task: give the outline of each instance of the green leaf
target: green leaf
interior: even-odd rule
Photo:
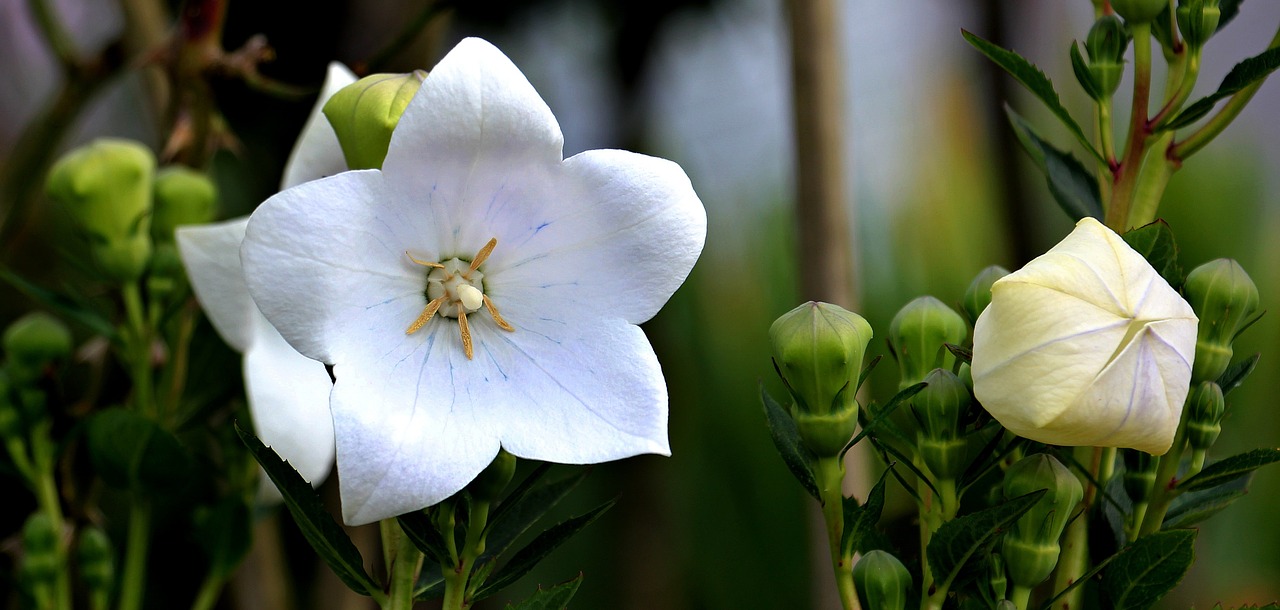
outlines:
[[[871,432],[882,424],[887,422],[892,413],[925,388],[927,383],[919,382],[900,391],[892,397],[888,403],[878,410],[876,417],[865,424],[860,432],[852,438],[841,451],[841,457]]]
[[[569,603],[578,590],[584,576],[580,573],[574,579],[554,586],[548,589],[539,588],[532,596],[516,605],[507,604],[506,610],[563,610],[567,608]]]
[[[1175,290],[1182,284],[1183,276],[1178,260],[1179,251],[1171,229],[1163,220],[1157,220],[1149,224],[1131,230],[1121,235],[1126,243],[1145,258]]]
[[[1248,493],[1248,487],[1252,477],[1251,473],[1218,486],[1178,496],[1170,505],[1162,525],[1162,529],[1183,529],[1208,519]]]
[[[10,270],[0,268],[0,278],[34,301],[47,307],[71,320],[83,325],[95,334],[114,340],[118,337],[116,329],[102,314],[84,303],[70,296],[51,291],[28,281]]]
[[[415,511],[396,517],[401,529],[414,546],[425,555],[433,563],[438,564],[452,561],[447,549],[445,541],[428,516],[422,511]]]
[[[493,594],[510,585],[530,571],[533,567],[553,551],[596,519],[615,504],[616,500],[611,500],[580,516],[571,518],[546,530],[518,552],[495,574],[495,578],[485,584],[476,592],[474,599],[478,600]]]
[[[1240,6],[1244,0],[1220,0],[1219,4],[1220,16],[1218,26],[1216,31],[1220,31],[1239,14]]]
[[[1255,352],[1252,356],[1232,364],[1227,368],[1219,378],[1217,382],[1222,391],[1224,396],[1234,389],[1240,386],[1243,382],[1255,369],[1261,355]]]
[[[1163,130],[1180,129],[1190,125],[1209,113],[1217,102],[1238,92],[1255,83],[1264,79],[1280,66],[1280,46],[1266,50],[1260,54],[1242,61],[1234,66],[1224,78],[1217,91],[1187,106],[1180,114],[1158,128]]]
[[[265,445],[252,433],[240,427],[237,421],[235,428],[241,439],[281,493],[285,504],[303,535],[320,557],[346,585],[356,593],[367,596],[382,588],[364,571],[364,561],[360,553],[345,532],[326,511],[318,494],[287,461],[283,460],[275,451]]]
[[[194,535],[197,542],[204,552],[209,561],[209,574],[219,579],[227,579],[239,565],[250,549],[252,538],[252,522],[251,507],[240,496],[226,496],[213,507],[204,507],[196,513]]]
[[[1194,544],[1197,530],[1169,530],[1155,533],[1138,539],[1118,553],[1103,572],[1101,588],[1105,596],[1111,600],[1114,610],[1144,610],[1151,607],[1180,581],[1194,559]]]
[[[1079,50],[1079,44],[1074,40],[1071,45],[1069,53],[1073,71],[1077,81],[1091,99],[1097,100],[1103,97],[1102,92],[1098,84],[1095,80]]]
[[[855,393],[861,387],[867,378],[880,362],[884,356],[880,355],[877,355],[866,365],[860,373],[855,389]]]
[[[968,42],[1011,75],[1041,100],[1050,110],[1069,130],[1086,150],[1100,162],[1107,162],[1093,146],[1079,125],[1062,105],[1050,79],[1032,63],[1016,53],[1005,49],[967,31],[962,30],[962,35]]]
[[[185,483],[193,467],[192,458],[177,438],[146,417],[121,408],[111,408],[98,413],[88,422],[87,441],[92,464],[104,481],[113,487],[152,491],[172,490]]]
[[[480,557],[481,561],[498,556],[509,548],[514,541],[560,502],[590,474],[590,469],[583,469],[572,476],[554,481],[538,483],[547,469],[542,467],[540,472],[533,473],[494,511],[485,532],[486,550]]]
[[[961,346],[948,343],[944,343],[944,347],[960,362],[971,365],[972,357],[972,350]]]
[[[1086,217],[1102,218],[1103,213],[1099,187],[1096,177],[1079,161],[1072,155],[1049,144],[1035,132],[1034,128],[1007,105],[1006,110],[1015,134],[1024,148],[1045,174],[1049,190],[1055,200],[1074,222]]]
[[[870,491],[865,504],[860,505],[854,497],[843,498],[843,520],[844,528],[841,539],[842,557],[851,557],[856,552],[865,552],[871,550],[866,544],[873,536],[884,506],[885,498],[885,485],[889,471],[894,467],[891,463]]]
[[[808,448],[801,442],[796,424],[787,411],[771,397],[761,384],[760,391],[770,435],[776,448],[789,470],[811,496],[821,502],[820,495],[813,470],[816,459]]]
[[[1252,451],[1230,457],[1216,462],[1206,467],[1202,471],[1178,484],[1176,489],[1186,492],[1190,492],[1213,488],[1224,484],[1244,476],[1265,465],[1280,461],[1280,449],[1257,449]]]
[[[949,585],[967,561],[976,551],[992,541],[1020,516],[1033,507],[1046,491],[1040,490],[1010,500],[994,507],[975,512],[943,524],[932,537],[926,550],[930,569],[934,577],[934,581],[925,585],[929,587]]]

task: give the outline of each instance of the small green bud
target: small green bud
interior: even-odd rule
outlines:
[[[174,232],[178,226],[208,223],[214,219],[218,191],[212,180],[205,174],[186,167],[177,165],[164,168],[157,173],[154,183],[154,212],[151,229],[153,238],[157,244],[173,244],[175,239]]]
[[[891,554],[880,550],[873,550],[862,557],[853,567],[852,574],[861,607],[865,610],[902,610],[906,607],[909,591],[913,582],[910,574],[903,564]]]
[[[991,287],[994,282],[1010,273],[1007,269],[993,264],[980,271],[967,288],[963,298],[963,307],[971,322],[975,321],[991,301]]]
[[[923,296],[910,301],[897,313],[891,322],[889,340],[897,356],[900,372],[899,389],[903,389],[924,380],[925,376],[935,368],[947,368],[950,355],[943,343],[959,345],[964,341],[968,333],[968,327],[961,316],[939,300],[931,296]]]
[[[30,515],[24,524],[22,534],[24,552],[28,555],[43,554],[56,554],[58,543],[58,533],[51,518],[43,512],[38,512]]]
[[[1207,450],[1215,443],[1221,431],[1220,423],[1225,411],[1225,403],[1222,390],[1215,381],[1203,381],[1194,390],[1189,400],[1188,405],[1186,434],[1188,443],[1193,450]]]
[[[1168,0],[1112,0],[1112,9],[1127,22],[1138,23],[1150,22],[1157,18],[1168,6]]]
[[[1125,53],[1130,42],[1131,37],[1122,21],[1114,15],[1104,15],[1095,22],[1088,33],[1085,46],[1091,63],[1103,62],[1116,64],[1123,63]]]
[[[1074,509],[1083,497],[1083,489],[1078,479],[1057,460],[1048,454],[1041,453],[1029,456],[1010,467],[1004,478],[1004,495],[1007,500],[1042,489],[1048,490],[1033,507],[1016,521],[1012,529],[1006,533],[1002,548],[1010,582],[1017,586],[1034,587],[1045,580],[1056,566],[1060,552],[1059,539]]]
[[[1156,457],[1146,452],[1133,449],[1122,449],[1121,454],[1125,464],[1125,470],[1123,482],[1125,489],[1133,503],[1143,503],[1149,500],[1156,477],[1156,473],[1159,463]]]
[[[917,448],[925,464],[935,476],[945,479],[956,479],[968,465],[968,454],[967,443],[960,437],[961,419],[968,410],[972,400],[968,389],[958,376],[945,369],[934,369],[924,380],[929,385],[913,398],[912,407],[920,426],[917,435]]]
[[[994,599],[1001,600],[1007,598],[1007,578],[1003,558],[997,553],[988,554],[987,570],[988,582],[990,586]]]
[[[165,301],[167,297],[174,294],[185,281],[185,273],[180,254],[175,243],[157,243],[151,259],[150,270],[146,280],[148,292],[152,299],[161,302]]]
[[[865,319],[836,305],[811,301],[801,305],[775,320],[769,331],[775,365],[793,397],[791,413],[806,444],[819,456],[837,455],[856,431],[858,406],[854,397],[866,348],[872,337],[872,329]]]
[[[100,528],[89,526],[81,530],[77,552],[77,561],[81,578],[92,593],[104,593],[109,591],[114,581],[115,566],[112,546],[107,536]]]
[[[1180,0],[1176,13],[1177,25],[1188,45],[1194,49],[1202,47],[1209,38],[1216,33],[1221,15],[1218,0]]]
[[[335,93],[323,107],[323,112],[333,127],[341,145],[349,169],[380,169],[387,152],[392,133],[405,109],[420,87],[427,72],[419,70],[405,74],[376,74],[365,77]]]
[[[152,203],[152,178],[155,166],[154,154],[138,142],[116,139],[99,139],[69,153],[56,162],[50,171],[46,186],[49,196],[64,206],[88,239],[90,252],[106,279],[118,282],[132,281],[140,277],[145,270],[151,251],[150,230]]]
[[[27,386],[33,384],[43,373],[46,367],[52,363],[66,358],[72,351],[72,340],[70,332],[60,320],[44,312],[32,312],[11,323],[4,333],[2,342],[12,383],[17,386]]]
[[[1189,273],[1183,288],[1186,297],[1199,319],[1192,377],[1193,382],[1216,381],[1229,365],[1233,354],[1232,343],[1234,337],[1259,307],[1259,293],[1253,281],[1236,261],[1229,259],[1218,259],[1199,266]]]
[[[482,501],[493,503],[499,500],[503,491],[511,481],[515,472],[517,461],[516,457],[501,448],[492,463],[481,472],[466,488],[473,498]]]

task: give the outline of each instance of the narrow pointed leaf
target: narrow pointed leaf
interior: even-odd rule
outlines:
[[[1024,148],[1045,174],[1049,190],[1054,199],[1074,222],[1086,217],[1102,218],[1103,213],[1099,187],[1096,177],[1074,156],[1051,145],[1038,135],[1028,122],[1006,105],[1006,111],[1015,134]]]
[[[788,469],[810,495],[821,502],[820,493],[817,487],[813,467],[815,459],[811,451],[801,442],[795,422],[781,405],[772,398],[761,384],[760,392],[768,427],[772,440]]]
[[[1059,96],[1049,78],[1036,66],[1015,52],[1003,48],[967,31],[962,30],[963,37],[974,47],[1006,71],[1023,85],[1045,104],[1050,110],[1078,140],[1084,149],[1101,162],[1106,163],[1104,158],[1093,146],[1079,125],[1061,103]]]
[[[581,584],[583,576],[580,572],[577,577],[569,581],[544,589],[540,587],[531,597],[515,605],[507,604],[506,610],[565,610]]]
[[[1230,457],[1216,462],[1206,467],[1202,471],[1178,484],[1177,489],[1186,492],[1208,489],[1227,483],[1244,476],[1265,465],[1280,461],[1280,449],[1259,449]]]
[[[1276,47],[1244,60],[1234,66],[1224,78],[1218,89],[1213,93],[1190,104],[1178,115],[1159,128],[1166,130],[1187,127],[1209,113],[1217,102],[1235,94],[1249,86],[1266,78],[1280,66],[1280,47]]]
[[[1183,529],[1201,522],[1216,514],[1237,500],[1248,494],[1248,487],[1252,477],[1251,473],[1218,486],[1180,495],[1171,503],[1161,527],[1165,529]]]
[[[879,426],[888,422],[889,418],[899,407],[924,389],[928,384],[924,382],[919,382],[900,391],[883,407],[878,410],[876,417],[865,424],[860,432],[851,439],[841,452],[842,457],[855,445]]]
[[[590,474],[590,469],[582,469],[575,475],[559,480],[532,485],[524,489],[519,489],[500,504],[489,524],[486,534],[486,550],[481,556],[482,561],[499,555],[507,550],[515,540],[562,500]]]
[[[546,530],[518,552],[497,572],[492,580],[484,584],[476,593],[474,599],[479,600],[495,593],[508,586],[526,574],[543,559],[553,551],[596,519],[615,504],[616,500],[610,500],[604,504],[580,516],[571,518]]]
[[[430,562],[437,564],[450,561],[450,557],[444,540],[427,516],[421,510],[396,517],[402,530],[414,546],[425,555]]]
[[[95,470],[107,484],[114,487],[152,491],[171,491],[186,482],[194,466],[193,459],[176,437],[145,416],[122,408],[111,408],[99,412],[89,420],[86,437],[90,458]]]
[[[1151,607],[1180,581],[1194,559],[1194,542],[1197,534],[1196,530],[1170,530],[1155,533],[1138,539],[1120,552],[1102,573],[1101,587],[1104,594],[1112,603],[1113,610],[1145,610]]]
[[[1178,261],[1179,251],[1170,228],[1162,219],[1126,232],[1122,236],[1126,243],[1145,258],[1158,273],[1175,289],[1181,286],[1183,279],[1182,271]]]
[[[1019,517],[1033,506],[1044,495],[1045,489],[1008,500],[1002,504],[967,515],[943,524],[933,536],[926,550],[933,577],[925,586],[944,585],[950,583],[968,560],[976,551],[991,542]]]
[[[843,508],[843,519],[844,527],[841,540],[842,556],[850,557],[856,552],[866,552],[872,549],[867,546],[876,532],[875,528],[881,517],[885,500],[885,485],[889,472],[893,467],[892,463],[868,494],[866,502],[860,505],[854,497],[844,497]]]
[[[1073,41],[1070,48],[1069,54],[1074,74],[1078,82],[1090,98],[1096,100],[1102,97],[1100,87],[1089,70],[1088,65],[1080,53],[1078,43]]]
[[[1240,7],[1244,0],[1220,0],[1219,4],[1220,16],[1217,31],[1220,31],[1238,15]]]
[[[1224,396],[1234,389],[1240,386],[1243,382],[1255,369],[1261,354],[1255,353],[1250,357],[1231,364],[1223,373],[1219,378],[1217,382],[1222,391]]]
[[[240,427],[237,422],[236,429],[242,440],[282,494],[285,504],[304,536],[320,557],[349,588],[361,595],[370,595],[381,588],[365,571],[363,557],[345,532],[325,509],[317,492],[297,472],[291,465],[263,443],[252,433]]]
[[[49,290],[28,281],[19,275],[7,269],[0,268],[0,280],[4,281],[32,300],[84,326],[94,333],[115,340],[118,336],[115,328],[103,315],[76,299],[70,296]]]

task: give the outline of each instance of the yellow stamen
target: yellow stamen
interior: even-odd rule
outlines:
[[[473,358],[473,346],[472,339],[467,320],[465,308],[459,304],[457,309],[462,341],[465,355],[469,360]]]
[[[437,262],[429,262],[420,260],[416,258],[406,250],[406,254],[410,259],[414,263],[423,266],[433,268],[439,268],[443,269],[445,266]]]
[[[507,322],[502,318],[492,300],[487,295],[483,295],[483,301],[485,306],[497,325],[502,329],[509,332],[514,332],[515,329]]]
[[[468,276],[470,272],[476,271],[481,264],[488,258],[496,246],[497,241],[496,237],[490,239],[488,243],[480,250],[470,264],[468,273],[464,274],[464,278]]]
[[[437,311],[447,298],[445,297],[440,297],[429,302],[420,315],[409,327],[405,333],[407,335],[412,334],[423,327]]]

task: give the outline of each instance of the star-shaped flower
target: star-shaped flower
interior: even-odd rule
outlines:
[[[296,468],[305,479],[318,484],[329,474],[335,455],[332,420],[327,406],[331,383],[323,364],[302,355],[290,347],[254,304],[245,283],[239,253],[248,217],[218,223],[177,229],[177,242],[193,288],[212,325],[228,345],[244,355],[243,366],[247,399],[257,435]],[[355,81],[355,76],[341,64],[333,63],[330,67],[320,96],[287,162],[281,188],[345,171],[346,167],[336,135],[321,112],[325,101],[341,88]],[[258,496],[265,501],[279,501],[280,493],[264,475]]]
[[[286,190],[263,203],[251,218],[241,252],[249,289],[261,310],[292,346],[307,356],[332,364],[337,380],[331,397],[345,522],[363,524],[432,505],[459,491],[493,460],[500,446],[519,457],[563,463],[594,463],[645,453],[668,454],[666,389],[657,359],[638,324],[654,316],[691,270],[705,240],[706,214],[682,169],[669,161],[616,150],[593,150],[563,160],[561,131],[551,112],[517,68],[489,42],[467,38],[430,72],[395,128],[382,169],[349,172]]]

